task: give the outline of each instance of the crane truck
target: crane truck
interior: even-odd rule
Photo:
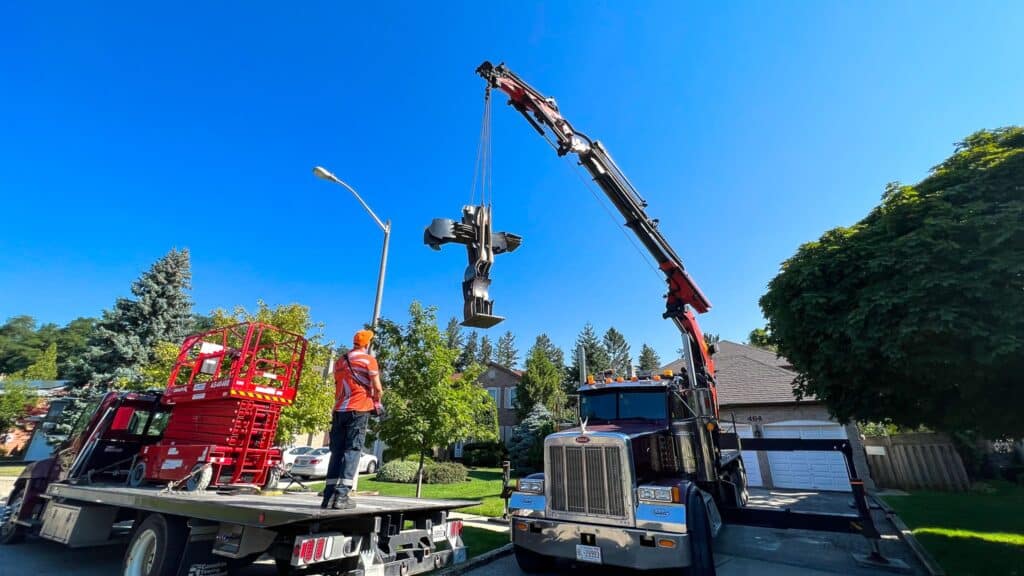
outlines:
[[[712,308],[709,300],[686,271],[681,260],[646,211],[647,204],[599,141],[588,138],[563,117],[554,98],[545,96],[503,65],[484,62],[476,70],[486,80],[486,100],[494,89],[502,92],[536,131],[550,141],[559,156],[572,155],[592,177],[663,272],[668,286],[664,316],[681,329],[684,369],[679,373],[587,377],[579,387],[579,426],[546,436],[543,444],[544,472],[520,479],[509,500],[513,549],[520,568],[529,574],[549,571],[555,559],[642,569],[670,569],[688,567],[697,575],[715,574],[712,541],[725,523],[860,533],[872,544],[863,561],[888,563],[878,550],[878,533],[868,507],[862,482],[857,478],[849,440],[743,439],[721,428],[713,353],[716,347],[706,343],[695,316]],[[741,449],[771,451],[837,451],[844,454],[857,514],[823,514],[747,507],[748,495]]]

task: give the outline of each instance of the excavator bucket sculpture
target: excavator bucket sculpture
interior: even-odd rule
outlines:
[[[464,317],[463,326],[485,329],[500,323],[504,318],[493,314],[493,302],[489,297],[490,278],[489,274],[495,255],[514,251],[522,242],[521,236],[505,232],[492,233],[491,207],[487,205],[465,205],[461,222],[441,218],[433,220],[424,232],[424,243],[438,251],[443,244],[455,242],[466,246],[469,263],[462,283],[464,302]]]

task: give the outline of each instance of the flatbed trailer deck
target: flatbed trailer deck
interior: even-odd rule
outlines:
[[[160,487],[135,488],[116,483],[96,484],[52,482],[40,496],[33,520],[15,520],[41,537],[75,548],[101,546],[127,538],[129,542],[123,564],[125,576],[224,576],[246,566],[266,554],[274,559],[279,574],[292,575],[310,567],[323,574],[374,576],[407,576],[466,561],[466,551],[461,538],[462,522],[448,519],[450,510],[473,505],[475,501],[369,496],[354,497],[356,508],[345,510],[320,509],[320,499],[314,493],[287,493],[271,495],[242,491],[173,491]],[[11,513],[0,506],[0,514]]]

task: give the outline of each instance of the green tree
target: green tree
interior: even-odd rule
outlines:
[[[513,429],[512,435],[509,446],[509,456],[511,464],[518,476],[529,474],[543,469],[543,442],[545,437],[554,431],[554,422],[551,414],[543,404],[539,403],[528,411],[528,415],[517,425]]]
[[[389,416],[380,424],[379,435],[396,454],[419,456],[419,470],[417,474],[417,498],[421,493],[423,458],[433,447],[447,446],[465,438],[473,438],[481,441],[494,440],[497,436],[496,410],[487,392],[475,382],[481,371],[480,365],[469,365],[458,379],[454,377],[458,351],[449,348],[441,331],[436,324],[436,310],[414,302],[409,309],[409,321],[402,331],[401,342],[397,349],[394,368],[384,385],[385,391],[383,401]]]
[[[460,351],[462,350],[465,338],[463,334],[461,326],[457,318],[453,316],[450,318],[445,330],[445,338],[447,346],[451,349]]]
[[[543,350],[548,359],[560,372],[564,372],[566,368],[565,363],[564,355],[563,351],[552,342],[547,334],[542,333],[535,338],[534,347],[539,348]]]
[[[476,362],[482,366],[486,366],[489,363],[494,360],[494,352],[492,343],[488,335],[484,334],[481,339]]]
[[[509,369],[514,369],[518,362],[518,351],[515,345],[515,336],[511,331],[507,331],[499,338],[495,354],[495,362]]]
[[[771,340],[772,335],[769,327],[766,327],[760,328],[756,328],[751,331],[748,336],[748,344],[755,347],[774,350],[775,348]]]
[[[800,373],[795,388],[799,396],[815,395],[841,420],[891,422],[907,429],[921,425],[948,432],[973,430],[988,437],[1024,435],[1024,421],[1014,407],[1024,406],[1024,336],[1024,127],[977,132],[958,144],[954,154],[932,170],[929,176],[916,185],[889,184],[879,205],[854,226],[827,231],[819,240],[805,244],[782,267],[759,302],[771,329],[770,340]]]
[[[562,387],[564,374],[549,359],[545,350],[536,342],[530,350],[521,379],[516,389],[515,409],[520,420],[525,419],[535,405],[540,404],[544,406],[553,413],[560,413],[566,403],[566,396]]]
[[[10,380],[21,380],[25,381],[38,380],[55,380],[57,377],[57,345],[55,342],[50,344],[42,354],[38,357],[34,363],[23,370],[16,372],[10,376]]]
[[[36,328],[36,321],[32,316],[22,315],[9,318],[0,328],[0,374],[11,374],[25,369],[35,362],[40,354],[49,343],[42,340]]]
[[[231,311],[216,310],[211,318],[215,326],[225,326],[241,322],[258,322],[272,325],[283,330],[304,335],[308,341],[303,370],[299,381],[295,403],[282,409],[275,440],[279,443],[289,443],[296,434],[321,432],[329,426],[334,403],[334,385],[325,376],[325,369],[331,361],[333,342],[325,342],[323,333],[324,325],[311,320],[308,307],[297,303],[271,307],[262,301],[258,301],[256,312],[251,312],[240,306]],[[156,374],[166,382],[167,376],[161,371]]]
[[[191,302],[186,292],[190,287],[191,276],[188,250],[173,250],[157,261],[131,285],[131,292],[137,299],[118,298],[112,310],[106,310],[92,332],[85,358],[86,369],[81,375],[91,382],[106,385],[116,382],[123,386],[138,386],[142,378],[142,368],[151,361],[155,348],[159,342],[180,342],[193,328]]]
[[[72,380],[77,380],[84,362],[83,358],[88,348],[88,340],[96,322],[96,318],[84,317],[78,317],[60,329],[56,339],[58,352],[57,360],[58,378]]]
[[[616,376],[630,377],[632,369],[632,362],[630,352],[630,347],[623,334],[616,330],[614,327],[610,327],[603,336],[602,343],[607,353],[610,367],[615,370]]]
[[[573,350],[573,360],[565,386],[567,393],[574,393],[580,380],[580,366],[577,351],[582,345],[586,358],[586,366],[589,374],[597,374],[611,368],[611,360],[606,349],[598,338],[593,326],[588,322],[577,337],[575,346]]]
[[[639,357],[639,369],[645,371],[651,370],[654,371],[660,369],[661,363],[660,358],[656,351],[645,343],[643,343]]]
[[[0,420],[0,432],[5,432],[13,426],[19,418],[23,417],[35,403],[36,396],[26,383],[20,381],[6,380],[0,383]]]
[[[461,353],[458,358],[457,365],[458,371],[463,371],[473,364],[477,362],[479,352],[478,335],[477,331],[471,331],[467,337]]]

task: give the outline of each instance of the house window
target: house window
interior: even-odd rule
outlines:
[[[496,406],[496,407],[500,407],[501,403],[500,402],[500,388],[487,388],[487,392],[491,397]]]
[[[515,406],[515,402],[517,394],[517,389],[514,387],[510,387],[505,389],[506,393],[506,402],[505,407],[508,409],[513,409]]]

